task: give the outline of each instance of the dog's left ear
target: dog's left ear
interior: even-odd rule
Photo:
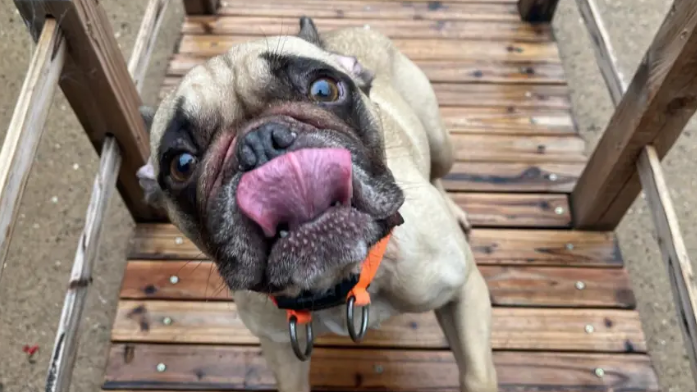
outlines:
[[[162,208],[162,203],[163,193],[157,181],[153,164],[150,157],[147,163],[138,170],[136,174],[140,185],[144,192],[145,202],[157,208]],[[151,128],[156,109],[148,106],[141,106],[139,110],[145,124],[148,135],[150,132],[150,128]]]
[[[297,36],[321,48],[322,44],[319,34],[315,25],[312,19],[308,17],[304,16],[299,19],[300,30]]]

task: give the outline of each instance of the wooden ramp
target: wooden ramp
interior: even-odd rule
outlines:
[[[548,25],[533,26],[519,21],[515,0],[394,1],[314,0],[226,0],[216,16],[187,17],[182,28],[183,36],[170,64],[163,92],[175,85],[191,67],[239,42],[253,37],[296,32],[298,16],[311,15],[320,29],[354,26],[378,29],[391,36],[402,51],[420,65],[434,84],[446,123],[455,138],[458,162],[445,182],[453,198],[467,211],[475,228],[471,240],[477,261],[489,285],[494,306],[492,338],[501,391],[552,392],[633,392],[658,390],[629,280],[613,233],[570,231],[568,196],[585,163],[584,142],[575,131],[563,68]],[[171,225],[138,225],[134,237],[120,297],[103,388],[107,390],[274,390],[274,380],[260,353],[257,340],[246,330],[210,261],[202,260],[200,252]],[[312,383],[316,390],[353,391],[458,391],[458,375],[452,355],[432,313],[402,316],[369,333],[363,344],[355,345],[347,338],[321,337],[313,354]]]

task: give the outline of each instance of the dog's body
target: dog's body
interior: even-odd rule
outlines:
[[[333,286],[349,271],[355,272],[369,247],[391,229],[392,234],[382,263],[371,285],[370,325],[374,327],[393,316],[402,313],[434,311],[457,360],[463,391],[497,391],[497,385],[490,344],[491,307],[488,289],[476,266],[462,227],[468,228],[465,214],[446,195],[440,180],[452,167],[453,154],[450,138],[441,121],[434,92],[425,75],[392,45],[390,40],[376,32],[364,29],[342,29],[318,36],[311,21],[303,20],[300,37],[273,37],[237,47],[190,72],[176,91],[166,99],[155,117],[152,129],[153,164],[151,180],[157,176],[160,188],[167,188],[167,182],[154,174],[162,171],[163,145],[183,97],[189,102],[187,112],[199,115],[219,128],[240,123],[238,105],[247,112],[264,113],[265,102],[259,102],[258,112],[251,108],[259,98],[250,96],[240,98],[240,94],[256,94],[255,89],[223,82],[246,72],[245,84],[269,80],[264,67],[257,64],[258,53],[269,50],[278,55],[300,56],[320,61],[349,75],[359,90],[345,84],[342,88],[352,92],[351,109],[369,117],[369,121],[341,119],[354,128],[376,127],[378,143],[369,136],[358,135],[369,149],[383,152],[380,159],[392,177],[373,185],[362,176],[382,176],[383,170],[374,158],[355,158],[360,148],[347,141],[354,156],[353,188],[355,209],[369,211],[376,222],[398,210],[405,222],[400,226],[375,229],[376,235],[361,234],[354,243],[351,235],[345,240],[354,255],[338,254],[351,259],[334,268],[312,265],[301,270],[278,262],[292,278],[283,284],[272,274],[274,248],[265,250],[269,265],[265,273],[270,282],[265,290],[249,289],[257,282],[239,272],[241,261],[227,262],[225,256],[215,257],[227,250],[200,226],[215,225],[216,230],[226,231],[227,225],[196,217],[191,208],[181,202],[182,195],[170,190],[159,197],[174,223],[218,263],[219,269],[233,291],[238,310],[244,323],[261,341],[265,358],[276,375],[279,390],[289,392],[309,391],[309,362],[300,362],[291,350],[286,314],[270,301],[266,292],[270,286],[287,294],[305,290],[321,290]],[[312,313],[315,335],[326,333],[347,334],[345,307],[336,307]],[[199,179],[196,195],[209,188],[211,179]],[[341,145],[334,136],[322,136],[323,145]],[[314,128],[306,134],[295,132],[296,144],[316,132]],[[204,204],[208,213],[219,199],[213,197]],[[363,225],[356,220],[362,231],[370,234],[374,223]],[[242,206],[241,187],[230,186]],[[402,193],[393,195],[389,183],[394,183]],[[383,204],[364,205],[364,200],[378,200]],[[212,167],[207,158],[200,158],[207,170]],[[343,113],[333,106],[325,106],[331,113]],[[245,232],[244,241],[254,244],[249,233]],[[243,183],[240,178],[232,176],[231,184]],[[320,269],[319,273],[307,274],[308,269]],[[207,149],[216,148],[212,141]],[[256,218],[263,225],[267,220]],[[235,106],[225,106],[231,100]]]

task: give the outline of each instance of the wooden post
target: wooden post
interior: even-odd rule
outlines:
[[[216,12],[219,5],[219,0],[184,0],[184,4],[185,10],[187,15],[214,15]]]
[[[2,146],[0,153],[0,275],[1,275],[8,250],[20,201],[35,157],[37,148],[42,135],[51,104],[65,60],[66,46],[63,36],[54,19],[47,19],[39,39]]]
[[[70,388],[70,384],[78,346],[80,324],[89,286],[92,280],[92,268],[98,255],[101,233],[108,205],[114,190],[115,182],[122,160],[122,154],[113,136],[105,137],[101,156],[99,172],[95,178],[90,203],[88,207],[83,230],[76,253],[69,283],[50,361],[45,387],[45,392],[67,392]],[[169,0],[150,0],[145,12],[128,65],[129,74],[133,77],[136,90],[140,94],[142,79],[137,76],[145,74],[152,47]]]
[[[552,20],[559,0],[518,0],[518,10],[522,20],[531,23],[550,23]]]
[[[635,164],[644,146],[653,145],[660,159],[667,153],[697,108],[697,0],[684,0],[675,2],[659,30],[608,125],[571,195],[574,225],[577,229],[590,230],[614,230],[641,190],[641,186]]]
[[[118,187],[124,201],[136,221],[162,221],[164,215],[145,204],[143,193],[136,177],[137,170],[146,162],[149,155],[149,144],[146,129],[138,110],[141,100],[128,73],[125,61],[117,45],[108,17],[99,3],[91,0],[13,0],[33,36],[36,40],[48,15],[55,16],[66,38],[68,53],[60,84],[62,90],[96,150],[100,152],[106,135],[114,135],[123,153],[123,162],[119,176]]]

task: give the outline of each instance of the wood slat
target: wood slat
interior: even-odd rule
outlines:
[[[518,135],[537,135],[562,136],[576,133],[574,122],[568,110],[551,110],[531,108],[510,107],[491,107],[487,108],[481,107],[473,108],[461,107],[441,107],[440,112],[442,120],[451,133],[513,134]]]
[[[391,40],[400,51],[412,60],[472,60],[495,61],[561,63],[557,47],[552,43],[537,43],[506,41],[450,40],[426,39],[396,39]],[[230,49],[232,45],[261,39],[257,36],[222,36],[200,35],[184,35],[180,43],[179,52],[204,57],[219,55]]]
[[[566,195],[554,194],[520,194],[480,193],[449,193],[450,197],[462,208],[467,212],[470,223],[477,227],[525,227],[548,228],[565,228],[570,226],[571,219]]]
[[[638,313],[634,311],[612,310],[509,308],[494,308],[492,320],[492,345],[494,350],[538,350],[604,352],[646,352],[646,343]],[[258,340],[242,323],[234,303],[187,301],[141,301],[121,300],[119,304],[111,336],[112,341],[121,342],[231,344],[259,344]],[[361,343],[361,347],[383,347],[448,349],[449,346],[433,312],[419,314],[406,314],[398,316],[383,323],[379,329],[370,330]],[[340,346],[353,347],[354,343],[349,338],[330,334],[317,338],[316,346]],[[587,332],[588,325],[594,329],[592,333]]]
[[[473,229],[470,234],[470,243],[476,262],[480,265],[516,265],[539,266],[596,267],[623,267],[623,262],[621,252],[613,232],[590,232],[553,230]],[[202,260],[207,259],[175,226],[167,224],[140,224],[135,227],[129,255],[129,259],[160,260]]]
[[[464,162],[481,162],[486,161],[520,163],[539,163],[543,162],[564,163],[582,163],[586,161],[584,140],[577,135],[561,136],[529,136],[507,135],[465,134],[453,134],[452,141],[455,151],[455,159]]]
[[[478,265],[506,265],[592,267],[598,268],[615,267],[623,267],[622,255],[614,233],[608,232],[557,231],[547,230],[508,230],[478,229],[470,232],[470,243]]]
[[[515,5],[503,2],[497,3],[454,3],[437,1],[423,2],[370,1],[328,0],[323,1],[309,0],[278,0],[271,2],[250,2],[242,0],[227,0],[225,5],[218,10],[219,15],[263,16],[270,17],[295,17],[308,16],[314,18],[376,19],[449,20],[482,21],[497,21],[520,22]]]
[[[544,162],[531,164],[491,161],[487,162],[455,162],[449,174],[442,180],[447,191],[516,192],[570,192],[573,188],[577,179],[584,167],[584,163],[548,163]]]
[[[606,269],[506,266],[489,266],[483,265],[479,267],[489,287],[492,303],[496,306],[634,308],[635,302],[626,271],[622,269]],[[214,264],[208,261],[130,261],[127,266],[120,294],[122,299],[178,299],[224,301],[231,301],[231,297]],[[581,291],[576,287],[579,281],[585,285]],[[170,281],[171,276],[177,276],[176,284]]]
[[[537,62],[515,62],[501,61],[493,62],[470,60],[460,60],[438,61],[421,60],[414,63],[424,72],[431,82],[479,83],[550,84],[566,84],[562,64]],[[203,57],[185,54],[175,54],[170,61],[167,72],[167,76],[183,76],[194,67],[203,63],[209,57]]]
[[[110,350],[103,389],[116,389],[275,390],[274,379],[258,347],[202,346],[131,344],[114,344]],[[523,352],[494,352],[494,359],[501,391],[541,392],[591,390],[601,392],[640,391],[658,391],[657,380],[648,357],[644,355],[536,353]],[[459,389],[459,373],[451,353],[447,351],[421,351],[338,349],[319,348],[313,351],[310,381],[314,390],[340,390],[344,391],[373,390],[406,391],[424,390],[453,392]],[[157,363],[167,364],[166,372],[156,372]],[[593,371],[599,367],[604,369],[604,377],[597,377]]]
[[[548,42],[552,40],[550,25],[540,25],[536,26],[523,23],[501,22],[462,21],[452,20],[422,20],[416,19],[396,20],[378,19],[369,21],[353,19],[327,18],[313,18],[314,22],[320,32],[324,32],[337,29],[358,27],[377,30],[391,38],[426,38],[492,40],[511,40],[523,42]],[[233,35],[260,36],[291,35],[297,34],[299,27],[298,17],[261,17],[239,16],[199,16],[185,18],[181,33],[188,34]]]

